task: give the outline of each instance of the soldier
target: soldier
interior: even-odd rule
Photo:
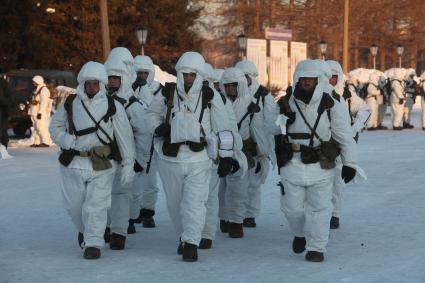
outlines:
[[[158,155],[158,164],[159,172],[164,188],[169,213],[181,242],[177,252],[181,254],[184,261],[196,261],[198,257],[197,249],[200,242],[203,228],[205,223],[206,209],[205,205],[208,197],[212,162],[206,147],[213,147],[213,144],[206,144],[208,135],[217,134],[232,130],[222,98],[207,86],[203,86],[205,62],[203,57],[197,52],[186,52],[181,56],[176,65],[177,77],[177,84],[165,84],[161,95],[155,96],[149,109],[150,116],[148,120],[151,124],[156,136],[155,143],[155,149]],[[218,144],[218,175],[224,177],[230,173],[234,164],[232,159],[233,151],[227,144],[222,147]],[[233,145],[233,139],[230,144]]]
[[[417,87],[419,79],[416,75],[416,73],[415,69],[411,68],[407,70],[406,71],[405,86],[406,100],[403,112],[403,128],[406,129],[410,129],[414,128],[414,126],[410,124],[411,118],[411,114],[417,93]]]
[[[32,81],[35,88],[36,88],[30,102],[31,105],[29,111],[33,125],[34,129],[34,144],[30,147],[49,147],[52,143],[48,130],[51,108],[52,103],[50,97],[50,92],[47,87],[44,81],[43,77],[37,75],[33,77]]]
[[[352,136],[357,142],[361,130],[365,128],[369,118],[371,115],[369,106],[355,93],[349,91],[347,87],[344,87],[343,71],[339,63],[335,61],[330,60],[326,62],[331,70],[332,74],[332,78],[329,81],[334,88],[333,92],[339,95],[334,97],[345,105],[348,114],[348,118],[352,128]],[[332,193],[332,201],[333,207],[332,216],[330,220],[330,229],[338,229],[340,224],[342,193],[345,187],[345,183],[341,176],[342,164],[339,156],[336,160],[336,167]],[[370,85],[369,83],[368,89],[369,91]],[[367,93],[370,95],[370,91]],[[377,105],[375,105],[377,111]]]
[[[404,80],[405,76],[405,70],[401,68],[396,68],[390,78],[391,80],[391,90],[392,88],[391,97],[391,106],[393,117],[393,130],[397,131],[402,130],[402,123],[406,99],[405,84]]]
[[[274,146],[274,142],[273,137],[276,133],[271,130],[275,128],[275,117],[279,113],[275,111],[276,107],[276,104],[269,90],[260,84],[257,79],[258,75],[257,69],[254,63],[245,59],[244,61],[238,62],[235,67],[242,70],[246,78],[250,94],[255,103],[260,106],[260,112],[253,115],[257,116],[262,116],[263,125],[262,126],[265,136],[263,148],[263,154],[258,156],[255,160],[256,164],[255,168],[251,168],[248,173],[249,182],[248,189],[248,196],[245,204],[246,208],[246,213],[243,225],[246,227],[256,227],[256,223],[255,218],[259,216],[261,205],[261,187],[267,177],[270,167],[270,159]]]
[[[368,86],[367,90],[367,94],[366,101],[370,108],[371,112],[371,116],[369,120],[369,124],[368,129],[369,131],[378,129],[379,117],[379,106],[383,100],[379,83],[381,75],[381,73],[377,71],[370,73]]]
[[[276,151],[280,171],[282,186],[281,208],[284,213],[295,236],[293,241],[292,248],[295,253],[303,253],[307,248],[306,260],[314,262],[323,262],[329,235],[329,221],[332,211],[332,185],[334,178],[335,159],[341,151],[343,164],[341,177],[346,184],[353,179],[356,173],[357,155],[353,132],[348,120],[346,107],[330,94],[326,92],[329,88],[329,79],[325,74],[322,60],[304,60],[297,65],[294,75],[295,86],[293,94],[289,97],[282,97],[278,102],[281,112],[286,118],[287,122],[282,123],[282,136],[277,140]]]
[[[78,231],[78,241],[84,252],[84,259],[97,259],[102,254],[100,250],[104,244],[104,233],[107,222],[107,212],[111,204],[111,195],[112,185],[117,167],[121,167],[120,183],[125,186],[131,183],[134,173],[133,169],[134,161],[134,144],[130,126],[123,106],[107,96],[105,87],[109,80],[104,66],[96,62],[88,62],[82,68],[77,79],[79,84],[76,91],[76,95],[71,95],[62,103],[53,116],[49,129],[53,139],[61,149],[61,153],[59,157],[61,174],[64,188],[62,192],[64,205]]]
[[[211,170],[211,175],[208,198],[206,205],[207,208],[205,224],[202,233],[202,237],[199,245],[199,249],[209,249],[212,247],[212,243],[215,238],[217,227],[217,217],[219,209],[219,201],[218,194],[221,180],[217,172],[218,164],[214,163]],[[227,112],[232,128],[232,133],[234,142],[233,149],[234,156],[232,157],[235,162],[235,168],[232,174],[227,177],[221,178],[223,179],[232,178],[229,176],[234,176],[238,175],[241,176],[245,174],[247,167],[246,159],[242,151],[242,139],[239,134],[236,120],[231,101],[230,101],[220,92],[219,94],[221,97],[226,108]],[[215,82],[219,80],[218,74],[215,71],[210,64],[206,64],[205,76],[206,82],[210,88],[215,88]],[[221,78],[222,73],[219,75]]]
[[[131,218],[136,223],[142,223],[144,228],[151,228],[155,227],[155,222],[153,217],[155,214],[155,208],[159,189],[158,186],[157,158],[153,150],[153,137],[151,132],[147,129],[141,129],[143,132],[141,138],[143,141],[140,142],[141,166],[146,169],[149,161],[149,172],[143,171],[136,178],[133,190],[131,208]],[[155,67],[150,57],[138,55],[134,58],[135,64],[135,70],[137,74],[137,78],[133,85],[134,95],[140,100],[144,107],[143,112],[147,111],[155,95],[161,95],[162,84],[154,80],[155,74]]]

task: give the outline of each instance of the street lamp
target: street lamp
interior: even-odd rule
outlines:
[[[239,49],[239,56],[242,60],[244,58],[246,49],[247,47],[247,38],[243,33],[237,36],[237,41]]]
[[[136,35],[138,40],[141,45],[141,54],[144,55],[144,44],[146,44],[146,43],[148,32],[147,28],[142,26],[143,27],[138,27],[136,30]]]
[[[402,64],[402,57],[401,57],[404,51],[404,49],[403,45],[399,44],[396,48],[397,53],[399,56],[399,68],[401,68]]]
[[[327,48],[327,42],[323,40],[321,42],[320,40],[319,47],[321,52],[322,58],[322,60],[325,60],[325,56]]]
[[[373,69],[376,69],[376,57],[378,50],[378,46],[376,44],[372,44],[370,47],[370,52],[373,58]]]

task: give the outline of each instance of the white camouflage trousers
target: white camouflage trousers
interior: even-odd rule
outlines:
[[[164,189],[169,214],[176,231],[182,242],[198,245],[201,239],[201,234],[205,224],[206,206],[209,190],[209,183],[211,172],[212,161],[209,160],[197,162],[185,163],[171,162],[158,157],[158,163],[159,173]]]
[[[306,249],[310,251],[325,252],[328,241],[329,232],[330,228],[329,223],[332,211],[332,188],[333,178],[324,179],[314,182],[309,182],[301,180],[289,180],[282,178],[281,180],[284,187],[284,194],[281,198],[281,209],[284,213],[291,229],[296,237],[306,237]]]
[[[107,212],[111,205],[111,196],[112,184],[116,169],[115,163],[113,161],[113,167],[107,170],[97,171],[85,169],[79,169],[67,168],[61,165],[60,168],[63,184],[62,194],[64,207],[78,231],[84,234],[85,247],[96,247],[101,248],[104,244],[104,234],[107,222]]]

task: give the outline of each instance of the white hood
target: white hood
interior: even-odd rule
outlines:
[[[344,90],[344,85],[345,81],[344,78],[344,74],[341,65],[336,61],[330,60],[326,61],[326,62],[329,67],[331,71],[332,75],[336,75],[338,76],[337,83],[334,87],[335,90],[337,94],[342,95]]]
[[[255,65],[252,61],[246,60],[245,60],[238,62],[235,66],[235,67],[241,69],[244,74],[249,76],[251,80],[251,85],[249,86],[249,90],[252,96],[253,95],[257,92],[257,91],[260,85],[257,79],[258,73],[258,71]]]
[[[328,90],[330,85],[329,82],[330,68],[324,68],[325,64],[327,66],[322,60],[312,60],[306,59],[308,60],[303,60],[298,63],[295,70],[293,77],[293,81],[295,84],[298,83],[299,79],[303,77],[310,78],[317,78],[318,82],[311,100],[311,102],[315,102],[317,100],[321,99],[323,92]]]
[[[129,50],[125,48],[121,47],[117,47],[112,49],[105,63],[105,66],[108,72],[108,75],[117,75],[121,77],[121,86],[119,91],[118,96],[122,98],[127,99],[132,95],[132,91],[131,84],[136,80],[136,75],[134,67],[134,59]]]
[[[135,57],[134,56],[134,61],[135,69],[136,73],[141,71],[148,72],[149,74],[147,80],[147,85],[151,85],[154,80],[155,76],[155,68],[153,62],[149,56],[145,56],[139,55]]]
[[[106,95],[106,86],[108,82],[108,76],[104,65],[97,62],[90,61],[83,65],[77,77],[78,85],[77,89],[77,93],[82,100],[84,100],[88,97],[85,93],[84,85],[86,81],[91,80],[95,80],[99,81],[100,85],[100,89],[97,95],[99,94]]]
[[[191,96],[193,94],[199,94],[202,87],[204,70],[205,66],[205,61],[202,55],[196,52],[189,51],[183,54],[178,61],[176,65],[177,77],[177,90],[179,95],[183,97]],[[193,84],[188,93],[185,92],[184,85],[183,73],[196,73],[196,78]]]
[[[209,85],[209,86],[213,88],[213,83],[219,80],[215,73],[214,69],[211,64],[207,63],[205,64],[204,75],[204,79],[208,81]]]

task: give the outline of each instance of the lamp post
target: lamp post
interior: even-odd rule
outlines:
[[[247,38],[243,33],[239,35],[238,34],[237,39],[239,53],[239,57],[242,61],[244,59],[245,53],[247,46]]]
[[[370,47],[370,52],[373,58],[373,69],[376,69],[376,57],[378,50],[378,46],[376,44],[372,44]]]
[[[402,55],[404,51],[404,49],[403,45],[399,44],[396,48],[397,53],[399,57],[399,68],[403,67],[402,66]]]
[[[322,60],[325,60],[325,56],[327,49],[327,42],[323,40],[321,42],[320,40],[319,46],[322,58]]]
[[[146,27],[141,26],[136,29],[136,35],[138,40],[141,45],[141,55],[144,55],[144,44],[146,44],[147,37],[148,35],[148,31]]]

